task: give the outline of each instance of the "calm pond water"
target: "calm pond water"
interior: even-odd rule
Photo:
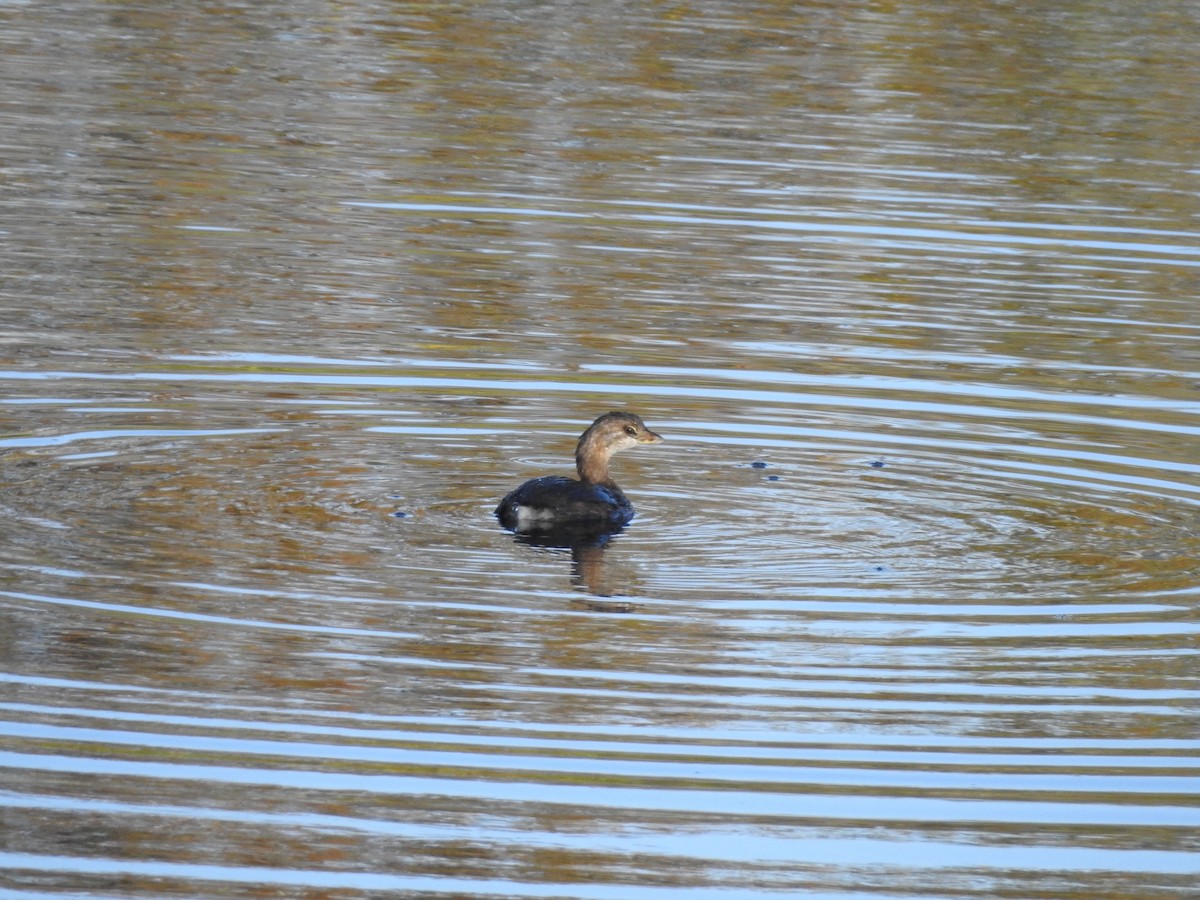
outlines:
[[[1200,302],[1200,23],[1193,3],[746,2],[152,3],[0,3],[0,887],[4,898],[323,897],[534,898],[1196,898],[1200,867]],[[639,516],[607,545],[570,551],[514,540],[490,515],[500,495],[532,475],[569,472],[575,436],[606,409],[634,409],[667,440],[615,461]]]

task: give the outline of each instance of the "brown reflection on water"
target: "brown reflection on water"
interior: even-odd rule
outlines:
[[[378,351],[414,350],[410,309],[438,341],[471,356],[538,358],[562,367],[574,358],[620,357],[633,336],[671,348],[730,333],[770,340],[795,329],[790,316],[746,310],[747,298],[779,277],[752,235],[697,225],[637,225],[594,204],[612,200],[778,204],[861,222],[873,216],[871,191],[906,194],[919,205],[1020,211],[1023,221],[1056,224],[1069,206],[1123,207],[1125,219],[1186,221],[1194,206],[1162,179],[1184,178],[1157,155],[1186,145],[1186,70],[1154,32],[1118,49],[1109,42],[1113,18],[1038,17],[1019,10],[932,8],[886,17],[861,8],[753,4],[731,11],[703,4],[678,15],[633,4],[621,11],[551,10],[545,19],[469,6],[404,9],[362,28],[340,14],[263,6],[228,17],[133,8],[78,22],[60,10],[60,40],[76,51],[55,57],[55,65],[80,66],[55,75],[52,106],[26,108],[44,143],[31,151],[69,160],[51,195],[38,179],[22,216],[43,229],[54,195],[104,219],[100,230],[55,222],[54,241],[80,261],[48,282],[89,272],[91,329],[115,314],[105,342],[151,348],[286,347],[293,323],[324,331],[329,350],[363,345],[360,328],[370,328]],[[912,287],[938,271],[912,252],[833,244],[820,232],[777,251],[841,303],[853,303],[855,277],[884,305],[929,295]],[[341,201],[367,198],[462,203],[462,192],[555,199],[584,218],[456,213],[378,214],[343,206]],[[934,258],[937,268],[995,269],[999,260]],[[1060,279],[1058,258],[1043,250],[1021,261]],[[962,333],[914,334],[918,347],[963,339]],[[1144,186],[1128,161],[1131,145],[1155,177]],[[1084,98],[1061,84],[1069,72],[1090,81]],[[1099,272],[1118,291],[1129,276]],[[510,206],[504,199],[464,205]]]

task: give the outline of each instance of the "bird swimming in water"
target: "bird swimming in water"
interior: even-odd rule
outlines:
[[[578,480],[562,476],[546,476],[529,480],[505,496],[494,512],[505,528],[520,533],[567,531],[599,533],[618,530],[632,519],[635,509],[608,472],[612,454],[644,444],[660,443],[664,438],[649,429],[638,415],[626,412],[609,412],[596,419],[580,438],[575,453]]]

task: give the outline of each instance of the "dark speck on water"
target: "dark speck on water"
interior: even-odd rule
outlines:
[[[881,468],[885,467],[885,463],[880,460],[875,460],[870,463],[870,467],[877,468]]]
[[[767,463],[763,461],[755,461],[750,464],[751,468],[759,469],[763,469],[768,467]]]
[[[766,481],[780,481],[780,476],[776,475],[770,475],[766,477]]]

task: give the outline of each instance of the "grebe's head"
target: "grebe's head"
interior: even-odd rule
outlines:
[[[576,466],[582,481],[615,486],[609,477],[608,466],[610,457],[617,452],[641,445],[662,442],[662,437],[647,428],[639,416],[625,412],[610,412],[598,418],[580,437],[576,450]]]
[[[608,455],[643,444],[659,443],[663,441],[662,437],[648,428],[639,415],[626,412],[609,412],[597,418],[584,434],[580,441],[580,450],[586,448],[593,453],[600,452]]]

